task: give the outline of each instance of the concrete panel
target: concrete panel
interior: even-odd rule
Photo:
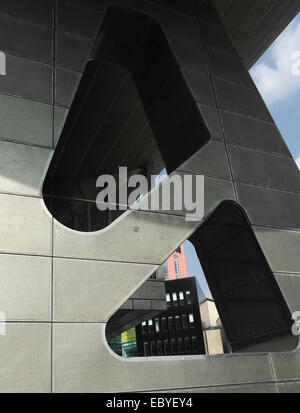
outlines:
[[[259,93],[255,88],[251,89],[244,87],[238,83],[238,79],[234,82],[232,82],[218,78],[214,78],[214,83],[216,91],[218,105],[221,109],[238,113],[267,121],[272,121],[272,118],[268,110]]]
[[[213,49],[209,48],[207,52],[211,70],[213,76],[216,78],[226,79],[228,81],[234,82],[238,82],[241,86],[253,89],[255,89],[255,85],[249,73],[245,68],[239,56],[230,54],[224,53],[224,51],[219,49]]]
[[[170,14],[168,10],[153,6],[151,8],[157,18],[165,31],[167,37],[178,61],[180,66],[187,70],[205,73],[209,73],[203,45],[201,40],[201,36],[198,21],[194,18],[174,13]]]
[[[246,149],[230,145],[228,146],[233,172],[234,178],[238,181],[245,183],[267,186],[285,190],[300,191],[300,173],[294,160],[290,158],[275,155],[263,152]]]
[[[234,190],[233,184],[231,181],[227,181],[219,179],[209,178],[211,177],[205,177],[205,195],[204,199],[205,203],[205,217],[206,217],[215,210],[215,209],[222,201],[227,200],[236,200]]]
[[[49,147],[52,146],[53,124],[53,106],[5,95],[0,95],[0,139],[17,142]]]
[[[105,325],[95,324],[54,324],[54,392],[108,392],[131,391],[149,391],[159,389],[180,389],[184,387],[195,387],[231,384],[236,383],[252,383],[256,381],[271,382],[272,378],[268,356],[264,355],[238,356],[216,356],[208,357],[204,356],[154,357],[134,359],[121,359],[110,352],[103,342]]]
[[[25,24],[11,19],[0,17],[0,50],[13,55],[24,57],[46,63],[51,64],[53,63],[53,35],[51,30],[48,30],[32,25]]]
[[[53,21],[53,0],[50,0],[46,2],[42,2],[39,0],[31,0],[30,7],[25,2],[21,2],[18,0],[1,0],[0,9],[0,13],[6,14],[15,18],[19,18],[23,20],[27,20],[41,25],[52,27]]]
[[[81,78],[81,74],[76,72],[64,69],[58,68],[56,70],[56,82],[55,86],[56,90],[55,99],[55,103],[60,106],[66,107],[70,107],[77,90]]]
[[[239,201],[245,209],[252,224],[257,225],[269,226],[277,228],[292,229],[300,230],[300,217],[299,212],[300,194],[283,191],[279,191],[274,189],[269,189],[256,186],[241,184],[236,184],[237,192]]]
[[[293,352],[287,353],[275,353],[271,354],[271,358],[276,381],[287,380],[294,380],[296,379],[300,381],[300,352],[298,347],[298,352],[297,350]]]
[[[277,393],[277,388],[275,384],[263,383],[257,384],[242,385],[228,386],[219,386],[211,387],[191,388],[185,389],[187,388],[172,390],[167,390],[167,393],[234,393],[251,393],[249,394],[256,393]],[[155,391],[158,393],[163,393],[166,391]]]
[[[45,174],[47,165],[50,161],[50,156],[52,155],[52,151],[48,149],[36,148],[31,146],[4,142],[0,142],[0,192],[4,192],[9,193],[25,195],[39,196],[42,184],[42,181]]]
[[[139,309],[146,310],[150,310],[152,309],[151,300],[145,300],[139,299],[137,300],[133,300],[133,308],[136,310],[141,310]]]
[[[52,104],[52,66],[36,62],[10,55],[6,55],[6,72],[7,72],[6,76],[0,76],[0,92],[6,94],[33,100],[49,104]]]
[[[109,0],[72,0],[72,4],[73,4],[84,9],[90,10],[98,12],[104,11],[104,7],[109,3]]]
[[[148,282],[143,283],[141,287],[131,296],[131,298],[138,299],[143,299],[145,298],[153,300],[161,300],[165,301],[165,292],[164,281],[150,280],[150,279],[146,281]]]
[[[41,199],[7,195],[0,195],[0,225],[1,229],[0,246],[0,251],[10,253],[21,253],[35,255],[51,255],[51,224],[52,220],[47,212],[42,206]]]
[[[207,13],[203,13],[203,10],[199,15],[199,22],[201,30],[202,37],[206,46],[206,48],[219,50],[227,54],[236,55],[236,50],[232,44],[226,32],[224,27],[222,27],[219,23],[214,21],[210,22],[208,21],[209,17],[208,18]],[[213,18],[215,21],[215,16]]]
[[[277,383],[276,385],[278,394],[279,393],[300,393],[300,381],[296,381],[295,382]]]
[[[70,69],[76,71],[83,71],[86,63],[90,54],[92,44],[89,40],[82,39],[63,33],[56,33],[56,65],[66,69]]]
[[[116,263],[89,261],[54,259],[54,317],[55,321],[90,322],[96,322],[107,321],[132,294],[136,287],[156,268],[150,265]]]
[[[179,170],[186,172],[195,173],[201,175],[206,175],[226,179],[231,179],[231,176],[227,157],[224,143],[214,141],[210,141],[190,158],[180,166]]]
[[[283,274],[275,273],[274,276],[287,303],[291,312],[292,313],[300,310],[300,300],[299,296],[300,286],[300,274]]]
[[[89,39],[93,39],[96,37],[100,23],[102,18],[102,14],[95,13],[95,11],[90,11],[79,8],[71,4],[66,4],[63,0],[58,0],[57,11],[57,26],[58,30],[75,34],[80,37],[84,37]]]
[[[6,327],[6,335],[0,337],[0,388],[2,393],[47,393],[51,391],[51,328],[50,324],[34,323],[8,323]]]
[[[204,218],[210,213],[224,200],[235,200],[234,190],[232,181],[219,179],[204,176],[204,194],[201,191],[202,188],[195,185],[199,183],[196,180],[196,174],[188,174],[187,172],[175,171],[170,177],[170,181],[166,179],[160,183],[162,190],[163,191],[169,190],[171,195],[170,198],[170,209],[163,211],[162,208],[162,202],[158,200],[161,195],[161,189],[157,187],[139,203],[142,210],[149,210],[149,205],[159,205],[155,211],[165,214],[169,214],[182,216],[192,214],[196,214],[195,219],[203,218],[200,214],[204,212]],[[179,188],[183,188],[182,192],[184,193],[185,183],[185,176],[192,176],[192,187],[188,189],[193,200],[198,199],[198,206],[197,215],[195,210],[191,212],[186,209],[185,202],[181,203],[182,208],[179,210],[174,207],[174,200],[179,198],[177,187],[175,192],[174,187],[170,182],[174,174],[181,178],[182,186]],[[203,194],[204,196],[204,211],[202,211],[200,202],[203,200]],[[164,194],[168,194],[168,192],[162,192]],[[181,207],[179,203],[178,208]]]
[[[50,321],[50,299],[51,277],[51,259],[49,258],[10,255],[0,255],[0,282],[1,286],[0,293],[0,311],[5,312],[6,320],[19,321]]]
[[[198,224],[197,222],[187,222],[184,218],[153,213],[130,211],[119,220],[114,222],[111,227],[99,232],[87,234],[73,231],[68,229],[55,221],[54,226],[54,255],[57,257],[64,257],[87,258],[91,259],[146,263],[161,264],[169,257],[171,251],[174,251],[189,235]]]
[[[273,272],[298,273],[300,266],[300,257],[299,253],[300,249],[300,232],[265,228],[259,227],[253,227],[256,236],[260,245]]]
[[[210,133],[211,138],[215,139],[216,140],[223,140],[223,136],[222,127],[217,109],[213,107],[204,105],[202,104],[198,104],[197,106]]]
[[[224,129],[225,138],[229,143],[233,143],[238,145],[267,151],[285,155],[291,156],[286,144],[285,143],[276,126],[273,122],[268,122],[230,112],[221,111],[221,117]]]
[[[55,148],[57,144],[61,134],[66,120],[69,112],[69,109],[57,106],[55,107],[54,116],[54,146]]]
[[[195,100],[200,103],[213,106],[216,106],[216,103],[214,93],[211,82],[210,83],[210,78],[208,73],[204,72],[185,70],[181,69],[186,82],[189,87],[192,94]]]

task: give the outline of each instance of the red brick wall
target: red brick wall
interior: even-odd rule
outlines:
[[[180,248],[181,249],[181,253],[175,252],[168,258],[167,263],[169,278],[170,280],[175,279],[176,279],[175,267],[174,260],[174,255],[178,256],[179,270],[180,278],[187,278],[186,262],[184,250],[184,245],[182,244]]]

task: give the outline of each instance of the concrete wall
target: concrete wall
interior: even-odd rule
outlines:
[[[212,355],[223,354],[224,352],[223,348],[222,341],[221,333],[219,329],[215,329],[213,330],[207,330],[203,331],[203,333],[205,345],[206,354]]]
[[[295,350],[291,353],[154,358],[127,360],[119,358],[110,351],[105,341],[105,326],[110,317],[148,277],[200,224],[186,221],[183,216],[163,213],[139,212],[127,213],[111,227],[94,234],[77,233],[62,226],[52,218],[44,206],[41,191],[42,182],[92,43],[95,38],[105,6],[113,2],[103,0],[42,2],[31,0],[29,7],[18,0],[4,0],[0,2],[1,32],[0,49],[7,53],[7,75],[0,77],[0,305],[8,320],[6,336],[0,336],[0,388],[2,392],[97,392],[174,390],[215,391],[300,391],[300,352]],[[239,66],[234,52],[222,55],[224,44],[230,48],[225,36],[212,36],[221,31],[214,23],[206,25],[207,32],[202,33],[206,45],[215,42],[215,53],[209,57],[215,66],[208,66],[201,39],[201,31],[204,25],[195,18],[154,5],[147,1],[126,0],[122,2],[154,16],[162,25],[195,97],[195,102],[211,132],[211,141],[181,170],[206,175],[206,214],[210,213],[223,199],[237,200],[246,208],[259,242],[268,260],[291,311],[299,310],[300,268],[299,196],[300,184],[299,173],[255,88],[233,83]],[[246,125],[243,135],[236,133],[235,126]],[[275,203],[272,209],[267,208],[272,199]],[[266,131],[258,136],[255,128]],[[246,136],[246,130],[252,130],[254,135]],[[217,101],[212,89],[217,86]],[[249,162],[255,159],[255,169]],[[261,208],[256,208],[259,199]]]
[[[200,304],[200,311],[202,323],[204,329],[211,328],[215,328],[218,326],[217,323],[219,316],[219,315],[214,302],[209,300],[206,300]]]

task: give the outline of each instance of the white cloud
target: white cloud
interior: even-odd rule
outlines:
[[[296,162],[298,166],[298,167],[300,171],[300,155],[296,160]]]
[[[283,101],[290,97],[300,90],[300,75],[295,75],[295,70],[293,71],[293,67],[300,61],[294,60],[298,56],[296,52],[300,51],[300,23],[294,23],[296,22],[290,24],[286,30],[280,35],[271,48],[270,53],[273,65],[271,66],[265,62],[259,63],[251,69],[250,73],[267,104],[271,104],[279,101]]]

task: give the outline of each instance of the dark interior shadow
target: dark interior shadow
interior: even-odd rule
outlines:
[[[237,204],[231,201],[224,201],[207,220],[189,239],[193,243],[205,274],[212,295],[214,299],[225,331],[233,352],[270,351],[270,352],[295,350],[299,340],[292,334],[292,323],[291,314],[274,276],[259,245],[254,233],[242,208]]]
[[[118,177],[119,166],[127,166],[129,175],[140,173],[146,176],[159,173],[165,167],[169,174],[209,141],[209,132],[202,118],[172,50],[159,23],[148,16],[126,8],[111,6],[107,10],[91,55],[84,72],[44,183],[43,194],[46,205],[53,216],[65,226],[81,231],[96,231],[105,227],[123,212],[119,210],[100,212],[95,203],[97,195],[96,180],[99,175],[108,174]]]

